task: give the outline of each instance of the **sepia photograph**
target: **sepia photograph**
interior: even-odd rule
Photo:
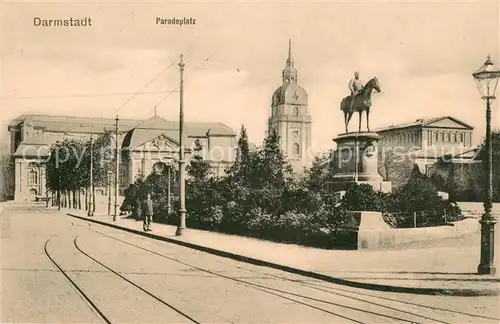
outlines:
[[[0,323],[277,323],[281,324],[338,323],[500,323],[500,233],[496,233],[500,212],[500,93],[500,3],[496,0],[357,0],[294,1],[166,0],[0,0]]]

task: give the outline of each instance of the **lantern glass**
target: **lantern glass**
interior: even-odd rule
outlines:
[[[473,75],[478,87],[478,89],[483,99],[489,98],[487,99],[495,98],[495,94],[498,83],[500,76],[500,69],[496,68],[490,58],[489,56],[488,58],[482,67],[476,71]]]

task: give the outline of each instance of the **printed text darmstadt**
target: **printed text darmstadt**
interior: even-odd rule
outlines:
[[[80,18],[75,18],[71,17],[67,19],[45,19],[38,17],[34,17],[33,23],[35,27],[92,27],[92,21],[90,17]]]

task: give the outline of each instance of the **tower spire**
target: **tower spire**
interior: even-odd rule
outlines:
[[[287,61],[287,65],[292,66],[293,66],[292,50],[291,47],[291,38],[289,38],[289,48]]]
[[[286,60],[286,65],[282,73],[283,84],[293,83],[297,83],[297,70],[295,69],[292,55],[291,42],[291,38],[289,38],[289,43],[288,56]]]

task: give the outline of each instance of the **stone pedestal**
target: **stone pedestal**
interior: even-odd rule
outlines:
[[[373,248],[379,248],[384,246],[384,241],[389,239],[390,240],[392,236],[385,234],[392,230],[390,226],[384,221],[381,212],[361,211],[353,211],[348,213],[348,217],[345,225],[341,230],[344,236],[349,238],[350,240],[349,248],[359,250]]]
[[[377,133],[369,132],[354,132],[350,133],[341,134],[337,137],[333,139],[337,144],[336,157],[336,167],[337,171],[334,177],[332,185],[332,189],[336,191],[344,190],[351,183],[356,183],[360,184],[365,183],[371,185],[376,191],[391,192],[391,183],[383,180],[382,176],[378,173],[378,142],[380,137]]]

